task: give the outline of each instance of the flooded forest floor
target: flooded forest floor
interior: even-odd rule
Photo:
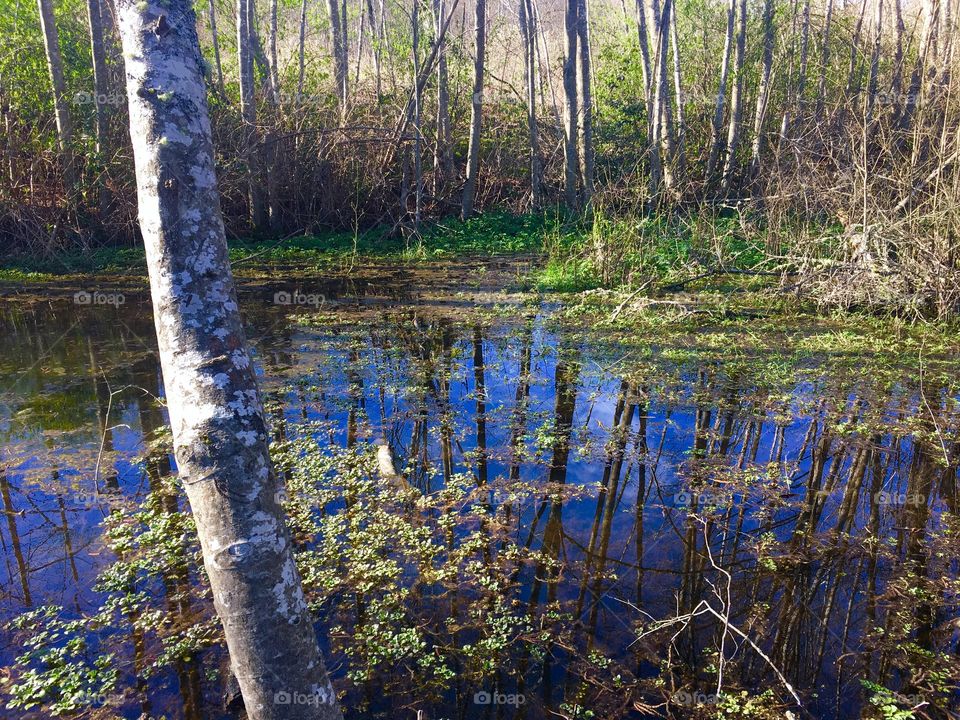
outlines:
[[[238,273],[240,299],[271,417],[272,445],[301,572],[335,683],[349,718],[941,718],[956,713],[960,678],[958,506],[960,338],[953,328],[812,309],[748,276],[651,294],[596,290],[560,295],[536,289],[537,258],[516,253],[494,259],[444,258],[397,264],[343,257],[339,272],[302,273],[295,259],[252,257]],[[241,718],[185,498],[176,480],[147,288],[140,276],[8,277],[0,293],[0,556],[0,701],[11,718]],[[376,454],[387,446],[402,477],[384,477]]]

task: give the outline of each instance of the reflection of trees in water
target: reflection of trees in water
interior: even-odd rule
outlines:
[[[504,533],[482,556],[495,568],[507,538],[541,553],[537,566],[509,568],[515,602],[548,639],[541,647],[517,641],[518,652],[491,681],[531,697],[517,712],[530,718],[574,703],[611,717],[640,701],[656,706],[677,691],[714,693],[717,662],[724,662],[724,688],[773,689],[784,702],[790,699],[767,661],[710,614],[699,614],[678,633],[676,625],[632,643],[642,624],[692,612],[731,576],[728,622],[748,635],[820,716],[849,715],[866,696],[861,679],[944,706],[950,698],[937,687],[957,678],[953,624],[957,550],[949,512],[957,509],[957,410],[945,386],[904,377],[899,385],[848,372],[822,373],[807,388],[771,387],[757,371],[713,361],[610,363],[590,346],[537,320],[462,322],[417,313],[363,327],[350,323],[283,330],[266,362],[284,368],[290,387],[273,387],[272,431],[278,440],[298,435],[294,419],[320,421],[323,442],[351,448],[377,436],[386,439],[413,487],[432,493],[463,471],[474,477]],[[104,426],[104,388],[90,369],[104,361],[100,350],[84,345],[61,356],[62,387],[74,388],[77,431]],[[29,605],[32,556],[18,529],[25,498],[5,473],[0,478],[7,575]],[[75,559],[84,545],[68,527],[72,514],[68,496],[42,522],[58,540],[64,577],[85,578]],[[186,623],[198,613],[190,570],[180,568],[163,579],[164,612]],[[204,697],[202,656],[190,655],[173,666],[185,716],[200,717]],[[463,586],[438,598],[421,586],[411,596],[425,606],[439,602],[449,618],[462,618],[475,589]],[[109,364],[110,384],[135,381],[159,395],[156,374],[145,367]],[[163,414],[148,398],[134,397],[143,436],[164,424]],[[162,452],[145,459],[148,490],[170,473],[169,458]],[[540,493],[524,501],[500,494],[504,480],[534,482]],[[390,705],[372,680],[361,689],[368,707]],[[353,610],[357,624],[369,623],[369,598],[358,593]],[[462,711],[473,714],[471,686],[455,680]],[[150,655],[145,638],[133,636],[136,668]],[[470,629],[450,627],[446,643],[470,642]],[[591,651],[614,658],[607,670],[590,661]],[[589,484],[589,498],[570,497],[566,490]],[[669,691],[654,686],[651,677],[663,678]]]

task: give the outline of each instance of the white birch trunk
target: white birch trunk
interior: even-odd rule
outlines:
[[[250,720],[340,720],[340,709],[323,665],[277,493],[277,481],[270,459],[264,414],[238,308],[221,217],[203,73],[192,5],[186,0],[117,0],[118,22],[124,48],[131,133],[138,186],[139,217],[146,250],[160,357],[177,464],[195,519],[216,610],[223,626],[231,661]]]

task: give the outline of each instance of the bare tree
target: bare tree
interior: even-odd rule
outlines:
[[[651,66],[649,46],[650,44],[648,23],[646,15],[646,0],[636,0],[637,20],[639,44],[641,53],[641,69],[643,78],[644,90],[644,100],[648,102],[651,94]]]
[[[594,172],[595,160],[593,138],[593,109],[591,53],[588,6],[587,0],[578,0],[577,33],[579,48],[580,118],[579,129],[580,133],[579,154],[579,163],[583,189],[583,205],[586,209],[590,205],[594,191]]]
[[[330,25],[330,34],[337,96],[341,106],[341,111],[345,111],[348,91],[348,53],[346,33],[346,17],[342,17],[341,8],[339,0],[327,0]]]
[[[305,42],[306,30],[307,0],[301,0],[299,22],[298,49],[298,72],[297,95],[297,102],[303,101],[302,97],[303,93],[305,76]]]
[[[69,194],[73,194],[76,184],[76,172],[72,144],[73,127],[68,105],[67,90],[58,32],[53,11],[52,0],[38,0],[41,26],[44,38],[45,50],[53,97],[58,143],[63,164],[64,182]]]
[[[473,213],[479,164],[479,156],[481,131],[486,35],[486,0],[476,0],[475,17],[475,54],[473,92],[471,98],[471,120],[465,183],[462,201],[461,216],[468,219]]]
[[[575,209],[578,205],[577,191],[578,133],[579,102],[577,84],[577,57],[579,0],[567,0],[565,10],[566,53],[563,65],[563,81],[565,100],[565,173],[564,177],[565,199],[568,208]]]
[[[875,0],[876,4],[874,23],[874,32],[868,78],[865,114],[865,124],[869,127],[872,123],[874,109],[878,86],[878,77],[883,28],[883,0]]]
[[[826,91],[827,75],[830,59],[831,28],[833,9],[833,0],[826,0],[826,5],[824,22],[822,34],[820,58],[820,71],[818,83],[816,108],[815,109],[815,122],[819,123],[823,115],[826,97]]]
[[[250,219],[254,227],[260,228],[268,226],[268,218],[265,194],[261,185],[260,170],[259,146],[256,124],[256,111],[254,67],[254,52],[252,38],[253,30],[250,26],[252,0],[238,0],[237,11],[238,55],[241,113],[245,128],[245,144],[244,153],[247,166]]]
[[[423,190],[422,153],[422,131],[421,127],[422,117],[422,90],[416,80],[420,74],[420,59],[419,55],[420,35],[420,27],[419,14],[420,0],[413,0],[411,16],[411,25],[412,45],[411,50],[414,85],[414,102],[412,108],[412,124],[414,131],[413,160],[415,191],[414,228],[418,233],[421,220],[421,206]]]
[[[775,10],[773,0],[765,0],[763,14],[763,51],[761,71],[758,85],[754,119],[750,169],[752,178],[759,170],[763,136],[763,126],[766,115],[769,100],[774,50],[774,14]]]
[[[269,48],[270,57],[269,60],[269,81],[271,98],[274,105],[279,104],[279,97],[280,89],[279,78],[277,45],[278,37],[278,0],[271,0],[270,5]]]
[[[248,716],[253,720],[340,720],[340,710],[321,657],[279,499],[277,478],[270,460],[265,417],[237,303],[221,216],[202,66],[192,5],[186,0],[143,1],[116,0],[126,65],[130,126],[138,185],[140,220],[146,251],[162,372],[178,468],[193,513],[216,611],[223,625],[232,668],[240,686]]]
[[[860,8],[850,44],[850,54],[846,90],[847,95],[852,95],[859,83],[859,66],[858,59],[860,52],[860,43],[862,31],[868,0],[860,0]]]
[[[722,57],[719,84],[712,119],[710,149],[705,174],[705,183],[707,187],[711,186],[724,140],[723,133],[723,126],[731,50],[733,43],[736,6],[737,0],[728,0],[726,19],[727,17],[724,48]]]
[[[672,113],[667,70],[667,58],[669,50],[670,26],[670,17],[673,5],[672,0],[666,0],[661,13],[657,0],[653,0],[653,19],[656,32],[656,47],[654,55],[654,78],[652,112],[652,142],[655,152],[662,152],[663,159],[660,163],[664,188],[669,189],[674,185],[673,164],[675,157],[675,147],[673,133]],[[654,186],[652,191],[659,199],[659,186]]]
[[[810,0],[805,0],[801,13],[800,42],[800,56],[799,65],[795,81],[792,77],[788,81],[787,93],[783,106],[780,130],[781,139],[786,139],[789,135],[792,122],[792,113],[797,105],[802,102],[806,84],[809,52]],[[792,26],[791,35],[795,40],[797,20],[797,4],[794,0],[792,18]],[[791,42],[790,49],[790,68],[792,73],[795,43]]]
[[[215,0],[209,0],[208,7],[208,12],[213,53],[215,66],[217,87],[219,93],[221,97],[225,97],[225,89],[219,45],[219,41],[216,23]]]
[[[894,0],[894,7],[895,21],[894,25],[895,37],[895,47],[893,77],[891,83],[891,94],[893,95],[894,103],[899,106],[899,97],[902,91],[904,66],[904,42],[905,26],[902,9],[902,0]]]
[[[446,40],[442,35],[446,8],[446,0],[433,0],[434,33],[439,45],[437,51],[437,148],[435,155],[435,194],[439,194],[441,188],[455,177],[455,172],[452,143],[452,132],[449,105],[450,100]]]
[[[94,131],[95,149],[98,154],[103,153],[107,119],[106,115],[107,73],[100,0],[87,0],[88,21],[90,36],[95,95],[95,122]]]
[[[537,80],[536,45],[538,32],[535,12],[531,0],[519,0],[519,21],[523,46],[524,74],[527,108],[528,132],[530,159],[531,202],[534,209],[542,204],[542,191],[543,173],[542,160],[540,156],[539,131],[537,113]]]
[[[731,100],[731,108],[726,147],[726,156],[721,184],[721,191],[724,195],[728,194],[736,164],[736,156],[740,139],[743,107],[744,66],[747,20],[747,9],[746,0],[739,0],[738,13],[738,30],[736,42],[735,59],[733,71],[735,80]]]
[[[674,92],[676,100],[676,112],[675,123],[676,131],[674,155],[675,171],[678,176],[682,177],[685,173],[686,166],[685,147],[686,126],[685,121],[684,96],[681,67],[680,48],[677,27],[677,10],[674,2],[670,18],[670,38],[672,53],[673,67]]]

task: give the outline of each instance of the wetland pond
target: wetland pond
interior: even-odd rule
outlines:
[[[662,304],[603,325],[612,309],[573,311],[554,298],[498,291],[498,274],[391,275],[352,283],[308,281],[275,285],[240,282],[240,297],[271,421],[274,454],[307,594],[347,718],[862,717],[952,717],[957,705],[958,658],[958,361],[956,336],[890,324]],[[0,525],[2,718],[226,718],[239,716],[187,506],[175,479],[148,293],[142,286],[54,290],[0,299]],[[378,446],[388,445],[402,478],[383,476],[376,460]]]

